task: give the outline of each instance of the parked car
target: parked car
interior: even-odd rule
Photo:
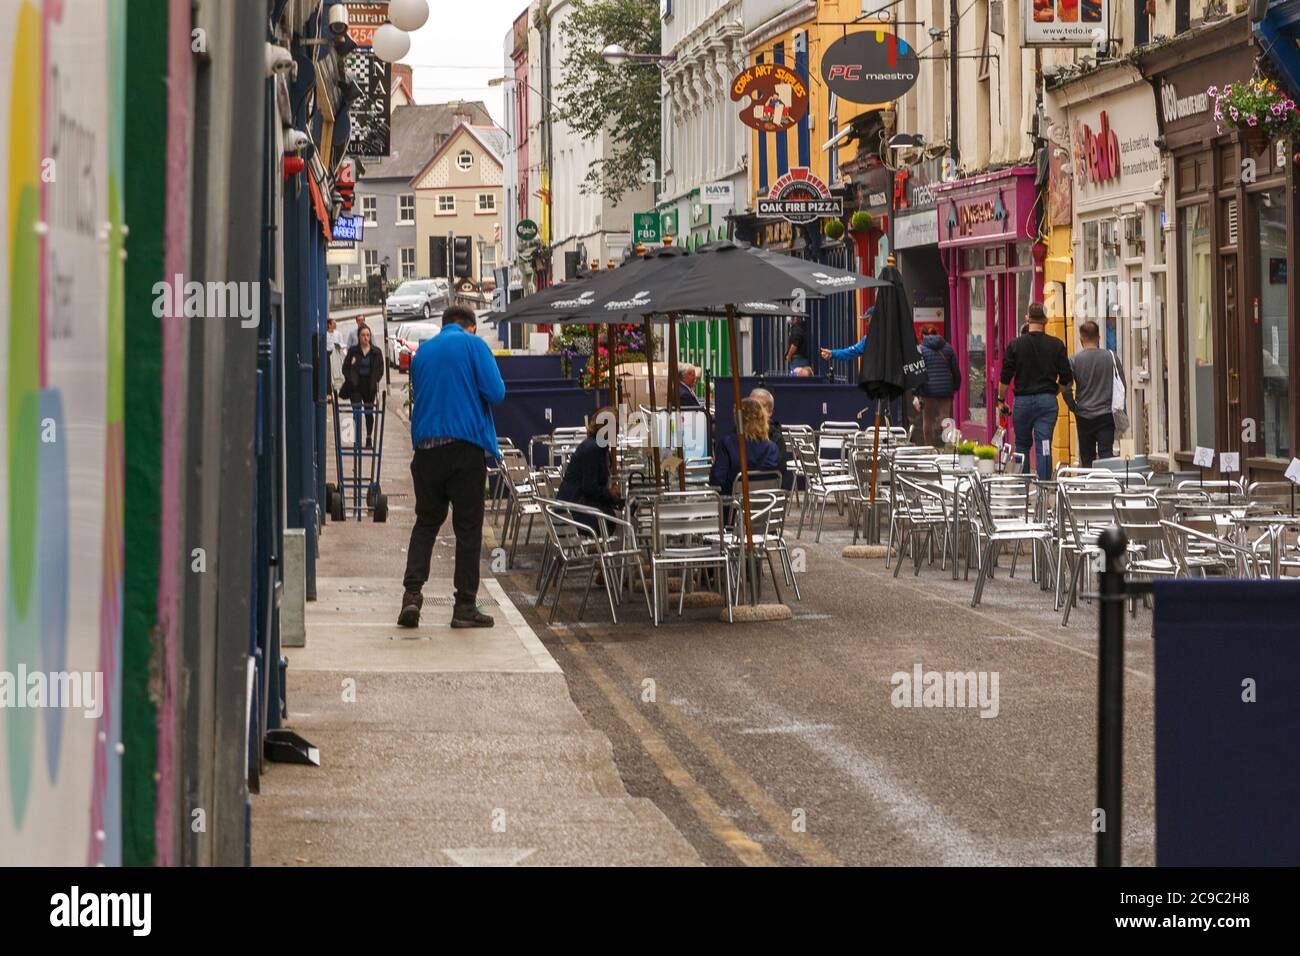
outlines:
[[[448,288],[446,280],[435,278],[402,282],[386,301],[389,318],[396,320],[407,318],[428,320],[434,318],[435,314],[445,308],[448,302]]]
[[[440,321],[401,323],[393,337],[393,346],[388,352],[395,357],[394,368],[401,372],[408,372],[411,358],[422,342],[438,334],[441,330],[442,326]]]

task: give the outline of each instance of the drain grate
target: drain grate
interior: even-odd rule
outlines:
[[[446,607],[450,607],[454,606],[454,596],[449,595],[445,596],[440,595],[438,596],[426,596],[424,602],[424,606]],[[480,596],[477,602],[479,606],[498,606],[498,602],[493,598],[489,596]]]

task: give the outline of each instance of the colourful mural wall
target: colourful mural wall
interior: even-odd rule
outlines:
[[[6,369],[0,429],[0,625],[0,863],[113,864],[120,862],[120,688],[123,494],[122,369],[124,224],[122,220],[123,20],[126,0],[15,0],[0,8],[0,182],[6,185],[0,219],[0,337]]]

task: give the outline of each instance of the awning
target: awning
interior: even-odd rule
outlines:
[[[1264,17],[1252,24],[1253,35],[1261,50],[1268,58],[1292,97],[1300,100],[1300,0],[1271,0]]]
[[[313,206],[317,217],[321,224],[324,237],[327,243],[332,240],[332,231],[329,214],[320,191],[313,176],[307,171],[306,177],[308,182]]]

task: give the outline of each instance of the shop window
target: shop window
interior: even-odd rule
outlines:
[[[968,248],[961,251],[962,272],[971,272],[982,271],[984,264],[982,250],[977,248]]]
[[[1167,215],[1163,204],[1153,207],[1154,242],[1153,247],[1153,265],[1163,265],[1167,263]]]
[[[1212,285],[1212,258],[1209,210],[1205,204],[1185,207],[1179,217],[1180,251],[1183,267],[1180,295],[1183,318],[1183,369],[1188,401],[1184,404],[1184,446],[1189,449],[1198,446],[1215,447],[1214,367],[1214,295]]]
[[[1095,272],[1099,267],[1099,248],[1098,244],[1099,224],[1096,220],[1084,223],[1083,254],[1084,272]]]
[[[1130,259],[1140,259],[1144,257],[1146,244],[1145,239],[1143,213],[1140,211],[1135,214],[1128,216],[1123,220],[1124,226],[1125,258]]]
[[[1116,220],[1110,219],[1100,221],[1100,251],[1101,267],[1106,270],[1117,268],[1119,255],[1119,244],[1117,224]]]
[[[1258,319],[1262,342],[1262,384],[1263,410],[1259,439],[1264,455],[1289,459],[1292,455],[1290,409],[1289,327],[1287,301],[1289,274],[1287,251],[1285,190],[1279,187],[1252,196],[1260,234]]]

